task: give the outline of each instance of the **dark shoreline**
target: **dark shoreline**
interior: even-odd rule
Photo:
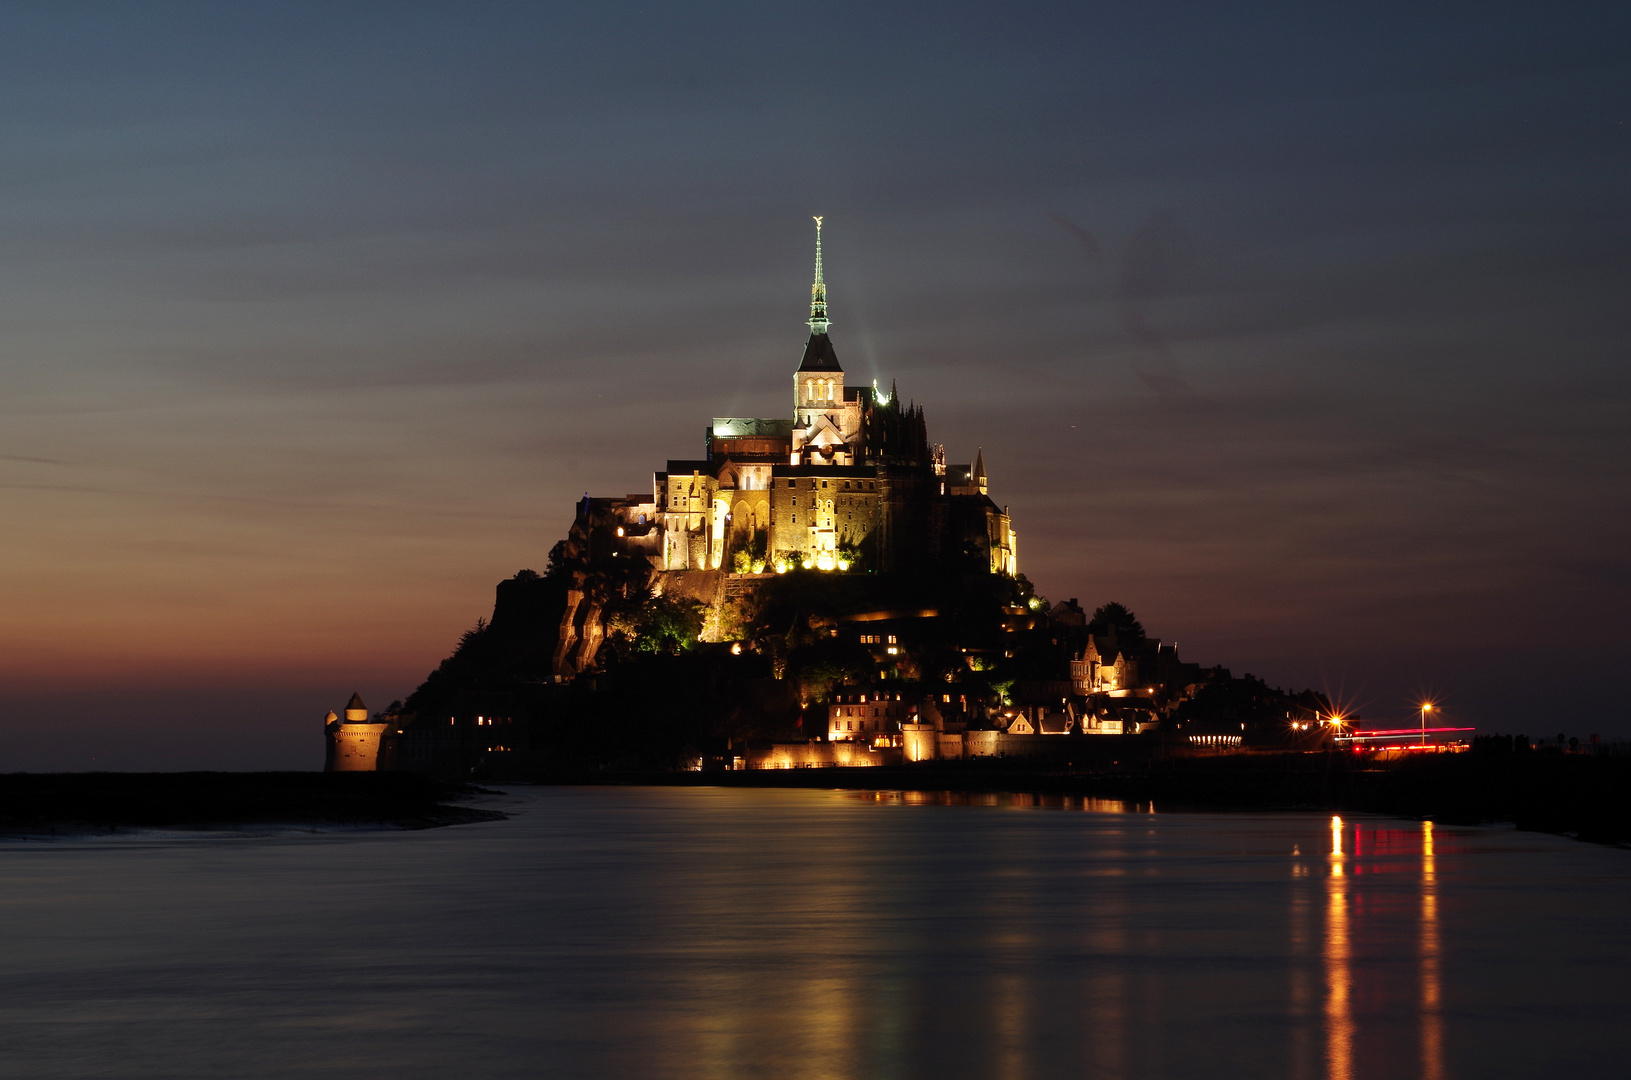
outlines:
[[[1188,810],[1301,810],[1366,812],[1460,824],[1513,824],[1519,829],[1565,835],[1600,844],[1631,845],[1631,758],[1531,753],[1503,755],[1431,755],[1380,765],[1342,754],[1254,754],[1146,762],[1115,770],[1073,771],[1016,761],[949,762],[873,768],[826,768],[716,772],[561,772],[533,778],[547,784],[708,786],[933,791],[1108,798]]]
[[[1631,758],[1532,753],[1499,755],[1430,755],[1382,765],[1342,754],[1259,754],[1141,761],[1090,770],[1062,768],[1056,763],[993,759],[889,767],[697,772],[649,771],[569,771],[482,780],[486,783],[524,782],[557,785],[699,786],[1022,794],[1044,797],[1106,798],[1186,810],[1250,810],[1359,811],[1461,824],[1511,823],[1520,829],[1565,835],[1592,842],[1631,846]],[[505,818],[501,812],[458,804],[483,789],[412,773],[189,772],[185,773],[0,774],[0,834],[100,832],[128,828],[223,828],[254,825],[339,826],[420,829]]]
[[[27,835],[115,831],[121,828],[203,829],[260,825],[339,826],[420,829],[503,819],[504,813],[450,803],[480,793],[480,789],[410,773],[193,772],[183,773],[114,773],[0,774],[0,834]]]

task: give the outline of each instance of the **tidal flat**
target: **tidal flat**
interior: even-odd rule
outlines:
[[[630,787],[515,787],[474,804],[508,818],[419,831],[245,835],[139,833],[0,847],[9,930],[0,978],[0,1074],[33,1077],[1247,1077],[1323,1078],[1618,1076],[1631,1045],[1622,1021],[1631,1005],[1631,930],[1622,915],[1631,887],[1631,852],[1534,833],[1365,816],[1306,813],[1169,813],[1157,805],[1088,798],[904,792]]]

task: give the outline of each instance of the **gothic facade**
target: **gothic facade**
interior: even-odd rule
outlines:
[[[794,378],[791,418],[714,418],[706,431],[702,457],[670,460],[654,475],[651,494],[582,500],[572,538],[593,552],[617,551],[646,557],[657,571],[777,572],[799,567],[832,571],[893,571],[929,562],[953,562],[967,569],[1010,575],[1018,574],[1016,537],[1007,510],[990,499],[983,452],[971,464],[947,466],[942,448],[929,443],[922,407],[903,404],[896,390],[849,384],[830,339],[818,217],[808,340]]]

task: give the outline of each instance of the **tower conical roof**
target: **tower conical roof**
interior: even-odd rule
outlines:
[[[815,333],[810,336],[798,372],[843,372],[837,359],[828,335],[824,333]]]
[[[354,710],[362,710],[366,711],[366,707],[361,698],[359,693],[354,692],[346,707],[347,711]]]

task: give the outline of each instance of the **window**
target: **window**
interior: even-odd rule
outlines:
[[[787,487],[792,488],[796,486],[796,480],[790,478],[787,482]]]
[[[824,490],[828,485],[828,481],[822,479],[821,486]]]

